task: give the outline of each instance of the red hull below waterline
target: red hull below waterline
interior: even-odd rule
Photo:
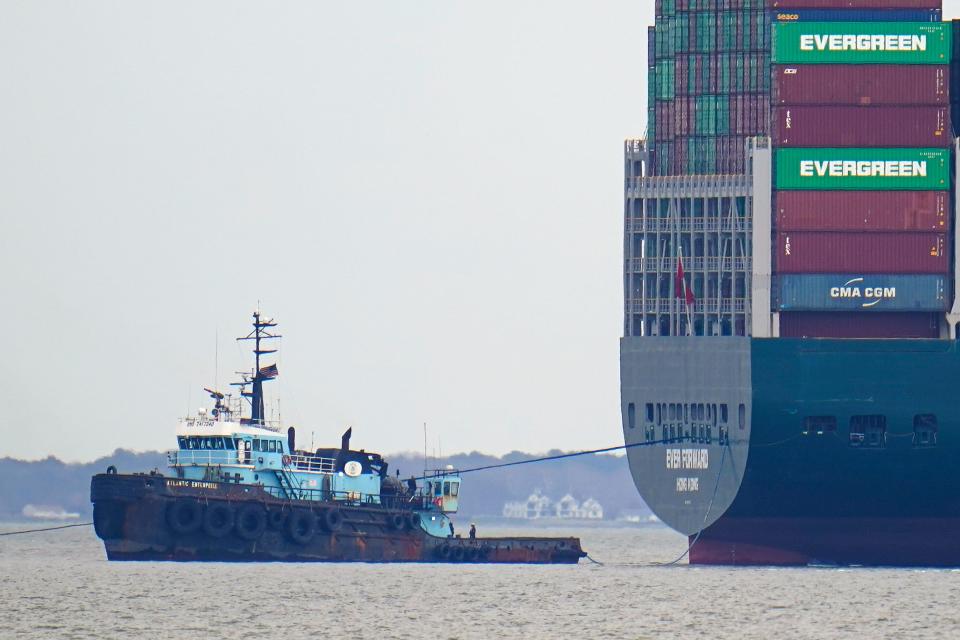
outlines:
[[[691,536],[690,564],[709,565],[761,565],[800,566],[815,564],[842,565],[954,567],[960,565],[960,518],[736,518],[724,517],[704,531],[698,538]]]

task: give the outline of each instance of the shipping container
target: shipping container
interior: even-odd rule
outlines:
[[[797,232],[777,232],[775,267],[778,273],[846,273],[871,274],[894,273],[947,273],[951,268],[949,261],[950,254],[948,238],[945,234],[910,232],[904,233],[862,232],[858,233],[840,232]]]
[[[823,312],[800,311],[780,313],[780,337],[811,338],[879,338],[883,339],[906,338],[917,338],[936,339],[940,337],[940,326],[941,314],[932,312],[898,312],[865,314],[858,312]]]
[[[853,9],[941,9],[943,0],[767,0],[767,5],[773,8],[815,8],[838,9],[844,8]]]
[[[911,149],[861,148],[783,148],[775,150],[775,187],[779,189],[802,190],[948,190],[950,185],[949,164],[949,151],[945,149],[925,148]]]
[[[770,22],[825,22],[846,21],[869,22],[940,22],[942,18],[942,10],[938,8],[918,8],[882,9],[873,8],[855,9],[846,8],[832,9],[814,9],[793,8],[770,11]],[[782,6],[795,6],[789,3]]]
[[[780,147],[869,147],[948,147],[953,143],[949,124],[949,108],[945,106],[804,106],[780,106],[773,111],[772,145]]]
[[[947,65],[774,65],[773,70],[773,100],[776,105],[800,105],[807,104],[830,105],[945,105],[950,101],[949,73],[950,69]]]
[[[784,311],[855,311],[861,313],[872,313],[898,311],[946,311],[948,303],[948,278],[944,275],[914,275],[894,274],[831,273],[827,274],[794,274],[777,276],[779,297],[778,308]]]
[[[784,64],[948,64],[951,51],[951,30],[948,23],[892,22],[811,22],[807,23],[777,23],[773,25],[773,62]]]
[[[950,193],[946,191],[777,191],[774,196],[775,223],[777,231],[867,231],[884,232],[907,231],[933,231],[946,234],[950,229]]]

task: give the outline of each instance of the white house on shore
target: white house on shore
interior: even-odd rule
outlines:
[[[543,518],[572,519],[583,519],[598,520],[603,518],[603,507],[594,498],[589,498],[581,503],[568,493],[559,500],[555,502],[537,489],[524,501],[508,502],[503,505],[503,517],[533,520]]]

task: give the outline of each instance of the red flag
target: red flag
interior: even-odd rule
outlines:
[[[675,284],[675,295],[677,298],[684,299],[686,304],[689,306],[695,304],[695,297],[691,288],[688,288],[686,284],[682,261],[682,256],[678,256],[678,263]]]

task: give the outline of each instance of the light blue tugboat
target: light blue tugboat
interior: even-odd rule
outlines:
[[[276,364],[261,366],[260,356],[276,352],[263,347],[264,341],[281,337],[271,332],[277,324],[256,312],[251,333],[240,339],[254,341],[255,367],[238,383],[239,399],[207,388],[215,407],[182,420],[177,427],[178,448],[167,454],[172,474],[117,474],[114,468],[93,477],[91,488],[96,533],[103,539],[108,558],[115,560],[332,561],[367,561],[575,563],[584,555],[577,538],[462,538],[455,536],[449,514],[458,510],[461,477],[452,466],[404,481],[388,474],[388,464],[379,454],[349,449],[351,428],[344,433],[339,448],[297,450],[294,428],[285,431],[264,416],[263,383],[278,376]],[[250,405],[250,418],[241,415],[245,401]]]

